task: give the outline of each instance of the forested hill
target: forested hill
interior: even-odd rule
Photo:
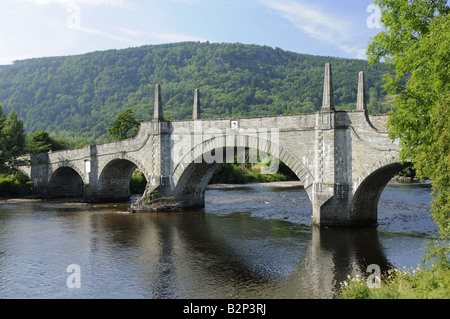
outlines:
[[[322,101],[324,66],[326,62],[332,62],[335,103],[337,108],[354,108],[356,101],[358,71],[365,71],[370,112],[375,113],[383,111],[377,101],[385,95],[382,85],[382,76],[388,70],[384,64],[369,66],[367,61],[298,54],[267,46],[186,42],[174,44],[145,46],[120,50],[110,50],[73,56],[40,58],[17,61],[12,65],[0,67],[0,101],[5,113],[14,108],[22,120],[28,132],[34,132],[42,129],[57,137],[75,137],[97,142],[105,141],[109,122],[115,118],[117,112],[122,112],[127,108],[132,108],[137,119],[152,120],[155,83],[161,83],[164,114],[176,120],[191,118],[194,88],[200,88],[203,118],[268,115],[317,111]]]

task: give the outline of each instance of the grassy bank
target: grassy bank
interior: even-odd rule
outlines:
[[[381,276],[380,288],[369,288],[367,282],[367,278],[357,277],[351,278],[347,281],[341,284],[341,288],[337,294],[337,297],[343,299],[450,299],[450,268],[444,267],[433,266],[428,269],[394,269],[389,271]]]

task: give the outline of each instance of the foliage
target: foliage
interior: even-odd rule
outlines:
[[[115,140],[121,140],[129,138],[136,136],[139,130],[141,120],[136,120],[134,117],[133,111],[130,107],[122,113],[116,113],[117,115],[114,121],[110,122],[110,126],[107,130],[109,134],[115,138]]]
[[[369,65],[367,61],[299,54],[265,46],[252,45],[186,42],[182,43],[145,46],[120,50],[111,50],[73,56],[32,59],[17,61],[12,65],[0,68],[0,101],[7,110],[16,109],[20,118],[24,119],[26,132],[48,131],[50,135],[62,138],[75,138],[92,143],[106,142],[109,138],[107,134],[108,123],[114,120],[116,112],[122,112],[131,107],[136,117],[148,121],[152,119],[155,83],[162,84],[163,109],[166,115],[173,115],[173,120],[192,119],[192,106],[194,90],[198,88],[201,92],[202,118],[272,115],[288,113],[314,112],[320,109],[322,101],[324,64],[330,61],[333,65],[335,104],[338,109],[355,109],[358,71],[365,71],[368,90],[376,100],[385,97],[386,93],[382,86],[382,74],[389,70],[384,64]]]
[[[0,178],[0,194],[4,196],[14,196],[18,194],[20,185],[19,181],[12,176],[8,176],[6,177]]]
[[[33,134],[29,134],[28,141],[25,149],[27,153],[34,154],[46,152],[50,151],[56,151],[65,149],[69,148],[66,141],[62,139],[58,139],[51,137],[47,131],[42,130]]]
[[[21,195],[20,196],[29,194],[32,182],[30,182],[27,176],[23,173],[18,171],[14,174],[4,175],[3,173],[0,177],[0,195],[8,197]]]
[[[432,212],[434,220],[439,228],[440,241],[444,246],[436,249],[444,255],[436,259],[448,262],[450,233],[450,83],[450,70],[449,66],[450,56],[450,9],[446,0],[427,1],[423,0],[377,0],[376,3],[381,7],[384,30],[376,35],[368,47],[369,61],[374,63],[382,59],[396,72],[386,76],[385,90],[390,94],[398,94],[393,111],[389,113],[389,124],[390,137],[399,139],[401,146],[401,160],[412,161],[416,169],[416,173],[419,178],[431,177],[433,190]]]
[[[450,58],[450,8],[445,0],[430,1],[420,0],[377,0],[376,3],[381,7],[384,30],[374,37],[368,48],[369,59],[373,63],[383,58],[396,73],[385,76],[386,81],[385,88],[389,94],[396,95],[394,110],[389,113],[389,128],[391,138],[399,138],[401,145],[401,160],[413,162],[416,176],[422,178],[431,177],[433,190],[432,215],[439,228],[440,237],[429,242],[430,247],[424,256],[424,263],[432,266],[410,271],[395,269],[388,272],[382,279],[382,287],[369,289],[361,278],[351,278],[341,286],[340,298],[375,298],[379,299],[406,298],[449,298],[450,284],[449,240],[450,200],[450,70],[448,62]]]
[[[17,158],[22,154],[25,147],[25,134],[22,121],[18,117],[14,109],[5,117],[2,109],[0,105],[0,173],[7,173],[19,165],[24,163]]]
[[[340,298],[345,299],[369,299],[371,295],[371,290],[368,286],[365,280],[359,274],[354,277],[348,276],[348,280],[341,283],[340,289],[338,293]]]
[[[222,163],[216,170],[208,183],[213,184],[220,183],[235,184],[242,184],[246,182],[243,172],[240,166],[236,165],[232,163]]]
[[[144,175],[140,170],[136,169],[133,173],[131,177],[130,186],[131,193],[136,194],[140,194],[144,193],[147,182]]]
[[[404,178],[408,178],[410,180],[408,181],[413,181],[416,177],[416,170],[413,166],[409,166],[401,171],[397,176]]]
[[[240,184],[262,182],[284,181],[291,180],[298,180],[297,176],[283,163],[280,160],[279,165],[279,169],[277,173],[273,174],[261,174],[261,167],[256,165],[252,166],[240,163],[222,163],[217,169],[210,180],[210,184],[220,183],[231,184]]]
[[[380,288],[369,288],[367,284],[366,279],[360,276],[349,277],[347,281],[343,282],[337,294],[339,298],[346,299],[449,299],[450,283],[450,268],[433,267],[429,269],[422,269],[420,268],[408,270],[406,268],[400,269],[393,269],[389,271],[381,277],[381,284]]]

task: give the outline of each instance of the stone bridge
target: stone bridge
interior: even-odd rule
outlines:
[[[204,206],[205,189],[216,168],[223,162],[245,161],[267,163],[267,173],[276,172],[278,158],[292,170],[303,184],[313,207],[313,223],[322,226],[359,226],[376,224],[378,199],[390,179],[407,165],[398,163],[399,147],[397,143],[390,140],[384,127],[385,117],[381,116],[369,118],[365,98],[364,74],[359,72],[356,109],[352,111],[338,111],[334,109],[331,65],[327,63],[325,67],[323,104],[320,111],[308,114],[220,119],[201,119],[199,91],[195,90],[192,120],[168,121],[164,118],[159,83],[155,89],[154,117],[152,121],[142,123],[137,137],[122,141],[30,156],[31,166],[21,168],[35,184],[33,190],[36,196],[47,197],[79,196],[90,202],[127,200],[130,196],[130,178],[136,167],[142,171],[147,181],[146,193],[172,197],[185,208],[200,208]]]

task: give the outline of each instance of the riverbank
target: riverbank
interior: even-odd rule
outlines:
[[[420,267],[413,269],[406,269],[406,266],[401,269],[392,269],[381,275],[380,278],[379,287],[375,288],[371,288],[367,277],[353,277],[341,283],[341,287],[336,293],[336,298],[343,299],[450,299],[449,289],[450,285],[450,269],[448,264],[444,266],[438,266],[434,265],[428,269],[420,269]]]
[[[302,187],[304,186],[302,182],[298,181],[277,181],[273,182],[267,182],[255,183],[235,184],[217,183],[208,185],[206,190],[210,190],[225,189],[248,188],[257,187],[281,187],[279,188],[288,187]]]
[[[237,184],[219,183],[211,184],[207,186],[207,190],[209,189],[213,190],[222,189],[250,188],[255,187],[278,187],[282,188],[287,187],[304,187],[304,184],[300,181],[283,181],[265,182],[251,183]],[[427,187],[431,187],[431,182],[427,181],[421,182],[418,180],[403,179],[399,179],[395,178],[390,181],[387,185],[396,186],[410,186]]]
[[[240,184],[218,183],[210,184],[207,186],[207,190],[234,189],[250,188],[255,187],[265,188],[272,187],[281,188],[285,188],[304,187],[303,182],[296,180],[298,181],[280,181],[266,182],[246,183]],[[427,187],[431,187],[431,183],[429,181],[421,182],[417,180],[412,181],[403,179],[393,179],[387,184],[393,186],[410,186]],[[40,199],[31,197],[33,196],[15,197],[4,197],[0,197],[0,204],[12,203],[31,202],[37,202],[47,200],[45,199]]]
[[[27,203],[40,202],[44,201],[44,199],[28,198],[7,198],[4,197],[0,198],[0,204],[10,204]]]

